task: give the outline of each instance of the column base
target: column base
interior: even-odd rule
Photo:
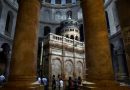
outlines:
[[[29,83],[25,82],[10,82],[8,83],[0,89],[5,90],[44,90],[44,86],[39,84],[38,82],[31,83],[27,82]]]
[[[86,81],[86,82],[82,87],[81,86],[82,90],[130,90],[130,88],[126,86],[120,86],[116,81],[108,80],[101,80],[97,81],[98,80],[91,82]]]

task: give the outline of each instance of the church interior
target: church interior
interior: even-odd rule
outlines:
[[[130,26],[130,19],[129,21],[130,13],[130,1],[126,0],[0,0],[0,90],[57,90],[52,87],[53,76],[60,77],[64,82],[64,88],[59,90],[69,90],[71,89],[66,89],[69,78],[75,79],[80,77],[82,80],[82,84],[79,89],[72,89],[75,90],[130,90]],[[48,89],[43,85],[37,81],[39,77],[46,77],[48,81]],[[2,80],[2,76],[4,76],[4,83]]]

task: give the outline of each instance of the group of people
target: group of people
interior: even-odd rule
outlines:
[[[52,83],[51,86],[52,90],[80,90],[80,87],[82,83],[82,81],[81,77],[80,77],[73,79],[71,78],[73,77],[68,77],[70,78],[66,81],[63,81],[61,76],[59,75],[56,77],[54,74],[52,77],[52,81],[51,79]],[[48,79],[47,78],[43,76],[42,79],[40,76],[38,79],[39,83],[43,84],[44,85],[44,89],[46,90],[50,90],[48,88]]]
[[[44,89],[47,90],[48,90],[48,79],[44,76],[42,77],[38,77],[38,81],[39,83],[44,85]]]
[[[80,87],[82,83],[82,81],[81,77],[75,78],[73,81],[72,77],[69,77],[68,81],[66,82],[65,83],[68,83],[66,84],[64,84],[64,81],[62,79],[59,74],[57,79],[54,78],[56,78],[55,75],[53,75],[52,80],[52,90],[80,90]],[[63,86],[65,85],[65,87]]]
[[[67,90],[80,90],[80,87],[82,83],[82,81],[81,77],[75,78],[74,80],[70,77],[69,77]]]
[[[57,80],[54,74],[52,77],[52,90],[64,90],[64,83],[60,75],[58,75]]]

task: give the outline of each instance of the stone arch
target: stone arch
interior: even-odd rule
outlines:
[[[9,36],[11,36],[12,28],[13,24],[13,20],[14,16],[12,11],[8,11],[7,16],[5,28],[5,34]]]
[[[62,71],[62,63],[60,59],[58,58],[54,58],[56,59],[52,59],[52,64],[51,62],[52,67],[51,65],[52,71],[52,75],[59,76],[57,75],[61,75]]]
[[[44,36],[48,35],[51,31],[51,28],[49,26],[45,26],[44,29]]]
[[[76,65],[75,69],[76,67],[76,73],[77,77],[83,77],[83,63],[81,61],[77,61]]]
[[[70,39],[74,39],[74,35],[72,35],[71,34]]]
[[[65,63],[64,67],[65,66],[64,70],[65,72],[65,78],[69,79],[67,78],[72,77],[73,77],[74,69],[74,65],[72,61],[73,60],[66,60]]]
[[[79,40],[79,37],[77,36],[75,36],[75,40]]]

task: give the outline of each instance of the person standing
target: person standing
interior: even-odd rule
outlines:
[[[56,84],[55,75],[53,75],[52,80],[52,90],[55,90],[56,88]]]
[[[60,79],[60,90],[63,90],[64,86],[64,83],[62,79]]]
[[[42,81],[44,85],[45,89],[46,90],[48,89],[48,83],[47,78],[43,76]]]

